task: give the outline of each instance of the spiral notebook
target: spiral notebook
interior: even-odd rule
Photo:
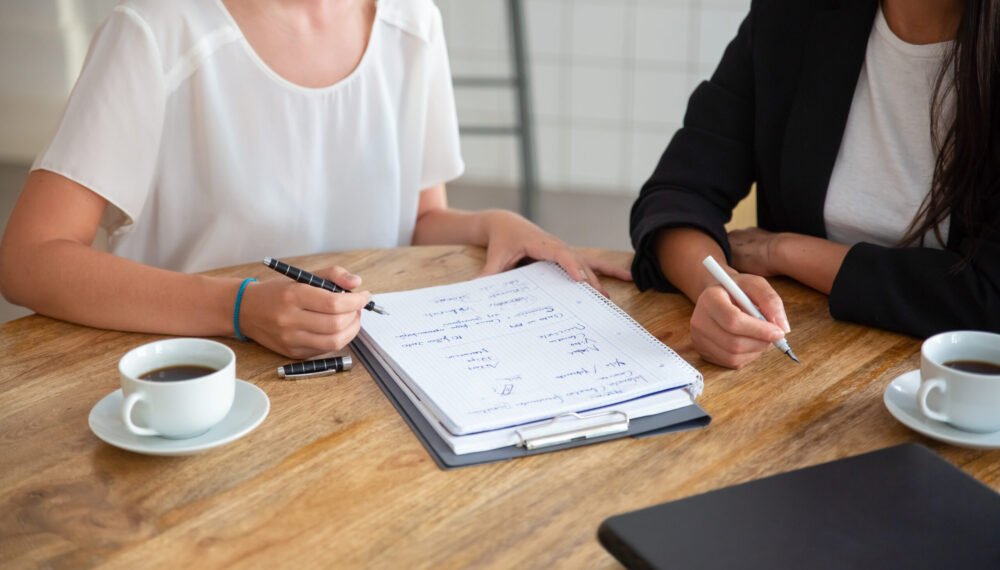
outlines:
[[[604,425],[604,419],[624,418],[626,427],[629,420],[693,405],[703,386],[701,374],[609,300],[588,285],[571,280],[555,263],[539,262],[500,274],[450,285],[379,295],[379,303],[390,312],[389,316],[364,314],[358,339],[369,354],[368,363],[384,369],[418,411],[457,454],[522,443],[526,430],[549,432],[559,424]]]

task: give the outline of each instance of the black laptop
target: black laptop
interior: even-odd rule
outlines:
[[[1000,569],[1000,495],[919,444],[906,444],[774,476],[613,517],[603,522],[597,534],[602,545],[626,567],[677,569],[860,569]]]

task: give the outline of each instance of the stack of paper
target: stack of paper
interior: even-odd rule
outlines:
[[[519,434],[564,414],[614,410],[635,419],[691,405],[703,386],[701,375],[669,348],[657,340],[619,308],[585,284],[575,282],[553,263],[537,263],[508,272],[452,285],[379,295],[379,303],[390,311],[390,316],[364,314],[360,339],[457,455],[520,444]],[[550,429],[562,429],[558,422]]]

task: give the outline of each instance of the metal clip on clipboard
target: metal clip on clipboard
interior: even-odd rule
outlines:
[[[572,413],[561,414],[542,424],[528,428],[520,429],[515,431],[519,441],[518,446],[531,450],[570,442],[576,440],[594,438],[628,431],[630,419],[626,412],[613,410],[588,414]],[[588,421],[608,416],[609,420],[595,425],[589,425],[581,427],[572,427],[563,431],[551,431],[552,427],[565,420],[588,422]]]

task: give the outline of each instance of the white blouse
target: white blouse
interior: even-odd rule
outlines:
[[[824,213],[827,235],[833,241],[850,245],[863,242],[892,247],[902,238],[930,190],[937,151],[932,141],[930,113],[935,81],[952,42],[921,45],[908,44],[896,36],[889,27],[880,8],[870,34],[865,59],[854,94],[844,134],[826,195]],[[931,230],[924,238],[923,247],[943,248]],[[944,113],[953,112],[953,98],[945,99]],[[947,218],[941,226],[942,237],[947,239],[949,224]]]
[[[440,13],[430,0],[379,0],[368,46],[357,68],[343,80],[324,88],[306,88],[283,79],[260,59],[220,0],[127,0],[115,8],[95,37],[57,133],[32,167],[58,173],[94,191],[110,202],[101,223],[108,229],[111,250],[118,255],[163,268],[189,272],[274,257],[352,249],[408,245],[412,239],[420,191],[455,178],[463,171],[453,93]]]

